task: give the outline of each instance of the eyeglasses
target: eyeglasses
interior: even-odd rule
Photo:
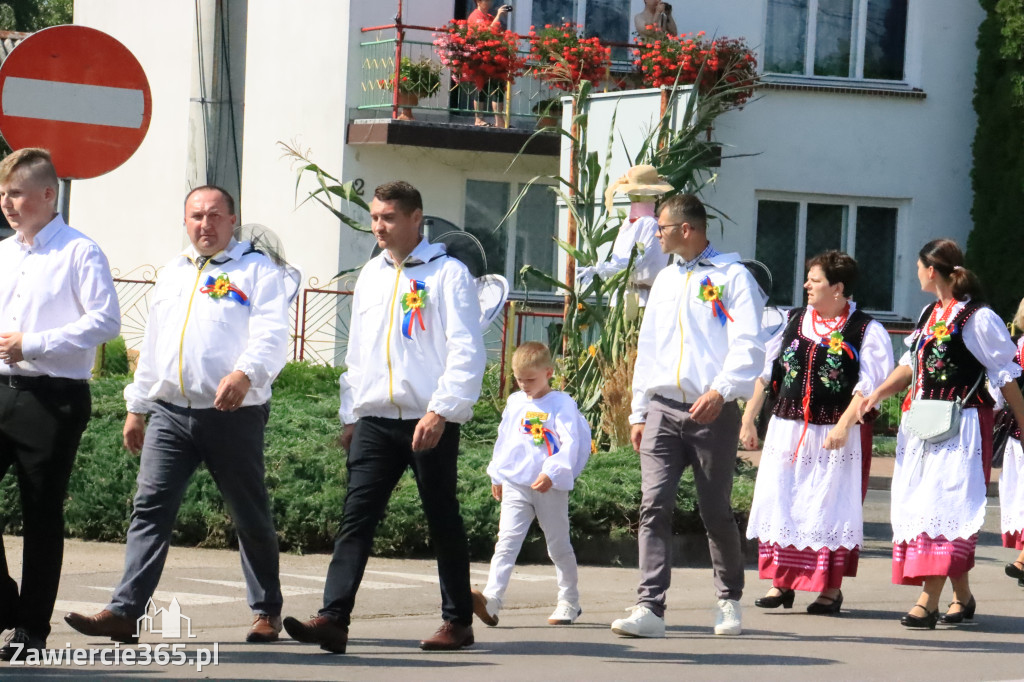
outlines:
[[[665,225],[658,224],[657,228],[657,232],[663,232],[668,229],[677,226],[681,226],[686,223],[676,223]]]

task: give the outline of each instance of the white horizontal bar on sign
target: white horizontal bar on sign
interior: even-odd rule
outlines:
[[[143,90],[13,77],[6,77],[2,92],[3,114],[9,116],[137,129],[142,126],[145,106]]]

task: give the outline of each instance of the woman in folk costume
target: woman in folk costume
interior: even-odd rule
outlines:
[[[765,439],[747,530],[748,538],[759,538],[759,577],[772,580],[772,589],[754,604],[762,608],[792,607],[796,590],[820,593],[806,609],[811,614],[838,614],[843,601],[841,586],[843,577],[856,575],[863,534],[861,486],[861,433],[857,423],[863,398],[882,383],[893,365],[891,344],[884,327],[856,307],[851,297],[857,277],[857,263],[847,254],[830,250],[811,259],[807,265],[807,307],[791,310],[786,329],[767,344],[767,367],[758,384],[778,397]],[[745,448],[756,449],[757,435],[754,420],[764,400],[765,390],[758,390],[746,408],[739,437]]]
[[[891,493],[894,544],[892,578],[894,584],[923,585],[921,596],[900,622],[907,627],[933,629],[939,620],[939,599],[947,577],[953,586],[953,599],[941,622],[954,624],[974,617],[976,604],[967,576],[974,563],[977,535],[984,522],[987,480],[992,456],[993,400],[982,380],[987,375],[989,386],[1000,391],[1018,420],[1024,415],[1024,399],[1014,379],[1022,372],[1014,360],[1017,351],[998,315],[980,302],[980,286],[975,275],[963,267],[963,253],[953,240],[939,239],[927,243],[919,252],[917,274],[922,290],[934,294],[938,300],[924,308],[916,330],[907,338],[908,349],[889,378],[865,400],[862,411],[909,387],[898,437]],[[927,401],[963,402],[963,409],[951,437],[941,433],[943,425],[953,426],[955,420],[928,412],[936,403]]]
[[[1007,409],[1009,421],[1009,434],[1004,451],[1002,471],[998,482],[1001,516],[1001,524],[1003,547],[1019,550],[1017,559],[1005,566],[1005,573],[1024,586],[1024,451],[1021,444],[1021,423],[1012,418],[1012,411]],[[1024,330],[1024,300],[1021,300],[1012,324],[1019,330]],[[1017,364],[1024,366],[1024,333],[1018,338],[1016,360]]]

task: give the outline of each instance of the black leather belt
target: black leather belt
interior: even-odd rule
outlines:
[[[0,386],[6,386],[13,389],[24,390],[56,390],[72,388],[87,385],[88,381],[83,379],[76,379],[46,376],[32,376],[0,374]]]

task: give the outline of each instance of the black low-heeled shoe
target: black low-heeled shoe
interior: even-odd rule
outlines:
[[[916,604],[911,610],[918,608],[925,612],[926,616],[922,617],[915,616],[909,613],[905,614],[901,619],[900,622],[904,627],[913,628],[935,629],[939,616],[938,609],[930,612],[924,607]]]
[[[843,596],[841,590],[834,599],[833,597],[829,603],[823,603],[817,600],[808,605],[806,609],[807,613],[814,615],[834,615],[839,613],[843,602]],[[830,599],[827,597],[819,596],[818,599]]]
[[[1019,581],[1024,580],[1024,569],[1019,568],[1016,564],[1020,562],[1006,563],[1004,570],[1006,575]]]
[[[754,605],[760,608],[769,608],[773,609],[782,606],[787,609],[792,608],[795,597],[795,591],[791,589],[775,588],[779,590],[780,594],[772,596],[766,596],[755,600]]]
[[[947,624],[955,624],[960,623],[965,620],[969,620],[973,619],[976,609],[976,601],[973,593],[971,598],[966,605],[956,599],[948,605],[951,608],[955,605],[961,606],[959,610],[952,613],[948,612],[940,617],[940,622]]]

